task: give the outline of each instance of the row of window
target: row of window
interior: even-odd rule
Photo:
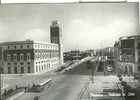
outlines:
[[[59,53],[58,52],[55,52],[51,53],[38,53],[36,54],[35,52],[35,59],[40,59],[38,58],[42,59],[47,58],[59,57]]]
[[[40,72],[44,71],[49,70],[51,66],[50,66],[49,62],[48,64],[40,65],[36,65],[36,72]],[[52,64],[52,67],[56,66],[58,64],[56,63],[57,64]]]
[[[42,65],[37,65],[36,68],[36,72],[41,72],[46,70],[50,68],[50,64],[46,64]]]
[[[7,54],[7,56],[6,60],[9,61],[14,61],[21,60],[19,61],[27,60],[27,61],[31,60],[31,54],[22,54],[18,55],[16,54],[10,55],[12,54]],[[55,53],[35,53],[35,59],[41,59],[50,58],[59,57],[59,53],[57,52],[53,52]]]
[[[20,62],[20,65],[24,65],[24,62]],[[7,65],[11,65],[10,61],[9,63],[8,61]],[[15,62],[12,64],[17,65],[17,63]],[[27,62],[28,65],[30,65],[30,62]]]
[[[58,46],[49,45],[43,44],[45,45],[41,44],[43,45],[39,44],[35,44],[35,48],[36,48],[49,49],[58,50]]]
[[[18,71],[18,67],[13,67],[15,68],[9,67],[8,68],[7,71],[8,69],[8,74],[13,74],[11,73],[16,74],[25,73],[25,69],[24,67],[20,67]],[[27,72],[26,73],[31,73],[31,67],[29,65],[27,68]],[[2,70],[2,73],[4,73],[3,67],[1,70]]]
[[[31,55],[29,53],[25,55],[23,54],[18,55],[16,54],[10,55],[12,54],[7,54],[7,60],[9,61],[13,61],[11,60],[16,61],[17,61],[19,57],[19,61],[20,59],[22,61],[26,59],[27,60],[31,60]]]
[[[30,48],[30,45],[28,44],[26,45],[11,45],[7,46],[7,49],[21,49],[26,48]]]
[[[47,61],[43,60],[45,61],[39,61],[35,63],[38,64],[50,62],[46,60]]]
[[[26,49],[33,47],[28,44],[27,45],[23,44],[25,45],[11,45],[7,46],[7,49],[23,49],[28,48]],[[35,48],[49,49],[58,50],[58,46],[45,45],[35,44]]]
[[[37,64],[41,64],[50,62],[47,60],[43,60],[45,61],[39,61],[35,63]],[[51,62],[55,62],[59,60],[56,59],[55,60],[51,60]]]

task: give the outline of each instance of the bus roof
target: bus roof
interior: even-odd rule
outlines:
[[[48,80],[38,83],[40,84],[37,84],[41,86],[51,81],[53,79],[47,79]]]

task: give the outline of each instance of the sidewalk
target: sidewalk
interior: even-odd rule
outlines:
[[[91,79],[89,85],[87,92],[88,92],[88,95],[83,97],[81,100],[96,100],[100,99],[103,100],[101,99],[116,100],[122,100],[123,97],[124,99],[123,95],[124,97],[124,93],[122,89],[123,89],[122,84],[121,86],[120,81],[118,77],[114,75],[106,76],[101,75],[99,76],[94,76],[94,80],[92,83]],[[128,76],[123,77],[125,76],[121,77],[124,79],[122,80],[126,82],[133,88],[138,89],[139,86],[140,88],[140,82],[138,80],[134,80],[134,79],[131,75],[130,77]],[[133,98],[131,99],[133,100],[135,99],[133,91],[131,94],[129,91],[129,96]],[[91,99],[88,99],[89,98]]]
[[[94,78],[94,82],[92,83],[91,81],[89,85],[89,91],[88,89],[89,93],[89,97],[92,98],[94,98],[94,100],[99,99],[104,99],[102,98],[106,99],[111,100],[109,99],[118,100],[122,100],[121,97],[121,92],[120,92],[118,87],[117,84],[119,81],[117,76],[95,76]]]
[[[130,85],[133,89],[134,88],[140,87],[140,81],[133,78],[135,77],[131,76],[122,76],[123,81],[127,82],[129,86]]]

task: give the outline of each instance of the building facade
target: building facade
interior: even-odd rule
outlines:
[[[57,44],[48,43],[35,41],[31,40],[27,40],[25,41],[8,42],[4,42],[0,44],[1,50],[1,57],[0,63],[1,73],[10,74],[16,74],[31,73],[35,73],[46,72],[52,70],[58,66],[59,64],[59,48]]]
[[[120,67],[123,71],[123,73],[130,74],[139,73],[140,71],[140,35],[135,35],[137,36],[129,36],[121,37],[120,36],[119,41],[120,49],[119,47],[120,51]]]
[[[52,25],[50,27],[50,37],[51,43],[42,42],[38,41],[31,40],[21,41],[5,42],[1,42],[0,45],[0,72],[6,74],[15,74],[32,73],[37,73],[46,72],[54,69],[63,64],[63,57],[62,40],[60,34],[61,33],[60,30],[59,23],[58,25],[57,21],[52,21]]]

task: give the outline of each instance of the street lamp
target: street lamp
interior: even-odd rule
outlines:
[[[93,69],[91,61],[88,60],[86,63],[87,63],[87,67],[89,70],[89,76],[90,80],[94,81],[93,80],[93,75],[92,71]],[[90,77],[91,75],[91,79]],[[90,73],[90,71],[91,71],[91,72]]]

